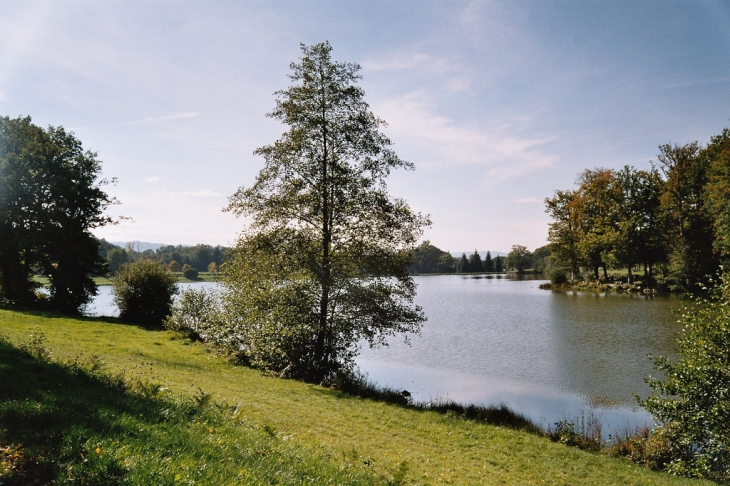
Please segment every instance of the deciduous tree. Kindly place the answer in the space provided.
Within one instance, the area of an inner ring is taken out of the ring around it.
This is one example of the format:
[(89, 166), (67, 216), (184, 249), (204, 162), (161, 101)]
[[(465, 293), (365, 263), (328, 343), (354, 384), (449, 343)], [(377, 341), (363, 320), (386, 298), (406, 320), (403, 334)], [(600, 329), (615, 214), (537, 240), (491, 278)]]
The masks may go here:
[(516, 269), (519, 273), (523, 273), (525, 269), (531, 267), (532, 263), (532, 254), (525, 246), (517, 245), (513, 245), (511, 250), (506, 259), (506, 267)]
[(293, 85), (277, 94), (276, 108), (268, 115), (290, 127), (278, 141), (254, 151), (266, 162), (253, 185), (235, 192), (227, 209), (239, 215), (252, 217), (250, 226), (241, 234), (225, 273), (226, 302), (242, 346), (253, 364), (290, 376), (296, 376), (317, 382), (352, 364), (359, 342), (364, 341), (373, 346), (386, 343), (386, 338), (398, 333), (417, 332), (425, 318), (420, 308), (412, 303), (416, 287), (408, 272), (413, 248), (429, 219), (411, 210), (403, 200), (389, 198), (385, 181), (393, 169), (413, 169), (413, 164), (402, 160), (390, 149), (391, 141), (378, 129), (385, 123), (370, 111), (361, 88), (357, 86), (359, 65), (332, 61), (329, 42), (302, 48), (303, 58), (291, 64)]
[(33, 300), (31, 270), (40, 269), (50, 279), (50, 300), (54, 308), (66, 312), (77, 312), (88, 303), (97, 290), (91, 277), (105, 272), (105, 261), (99, 254), (99, 241), (90, 233), (93, 229), (113, 222), (103, 211), (114, 201), (102, 188), (111, 181), (101, 179), (101, 165), (95, 153), (83, 150), (81, 142), (72, 134), (59, 127), (50, 127), (45, 130), (32, 124), (29, 117), (12, 119), (0, 116), (0, 269), (2, 290), (7, 298), (29, 303)]

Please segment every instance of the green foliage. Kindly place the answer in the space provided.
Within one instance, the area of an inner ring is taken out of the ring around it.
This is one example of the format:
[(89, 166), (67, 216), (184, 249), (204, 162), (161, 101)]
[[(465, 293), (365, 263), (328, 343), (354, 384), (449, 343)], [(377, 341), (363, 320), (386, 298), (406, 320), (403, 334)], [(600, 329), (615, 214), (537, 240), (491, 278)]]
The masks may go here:
[(391, 142), (378, 128), (384, 123), (371, 112), (358, 85), (360, 66), (332, 61), (328, 42), (309, 47), (302, 46), (303, 58), (291, 65), (293, 86), (277, 93), (276, 107), (269, 116), (290, 126), (276, 143), (255, 150), (266, 161), (252, 188), (240, 188), (230, 199), (229, 211), (253, 218), (249, 228), (241, 235), (224, 274), (226, 308), (241, 344), (252, 364), (283, 375), (300, 377), (319, 382), (353, 363), (359, 341), (372, 346), (386, 344), (386, 338), (400, 333), (417, 332), (425, 318), (420, 308), (412, 304), (416, 286), (407, 271), (412, 259), (412, 250), (429, 220), (412, 211), (403, 200), (390, 198), (385, 181), (393, 169), (413, 169), (414, 165), (401, 159), (390, 148)]
[(409, 273), (414, 274), (445, 273), (453, 273), (455, 270), (455, 260), (450, 254), (430, 244), (430, 241), (426, 240), (413, 250), (414, 261), (409, 268)]
[(129, 262), (129, 254), (122, 248), (117, 247), (112, 249), (107, 253), (106, 257), (108, 264), (109, 273), (112, 275), (116, 275), (118, 272), (121, 266)]
[(671, 276), (675, 283), (686, 290), (692, 290), (700, 282), (706, 282), (705, 277), (714, 274), (718, 267), (718, 262), (713, 253), (714, 234), (711, 213), (708, 209), (705, 201), (707, 188), (710, 178), (710, 159), (702, 155), (698, 143), (694, 142), (683, 146), (672, 146), (668, 144), (660, 146), (659, 165), (665, 180), (661, 197), (661, 205), (666, 217), (665, 231), (668, 236)]
[(666, 470), (680, 475), (697, 476), (723, 481), (730, 481), (730, 352), (730, 282), (720, 280), (711, 299), (698, 298), (696, 304), (692, 308), (685, 307), (682, 312), (683, 330), (677, 341), (679, 360), (674, 363), (664, 357), (655, 358), (656, 369), (664, 374), (664, 379), (649, 378), (648, 382), (655, 392), (640, 404), (655, 416), (659, 426), (659, 432), (667, 444), (664, 451), (668, 456)]
[(113, 281), (113, 290), (114, 300), (120, 312), (120, 318), (127, 321), (150, 326), (159, 326), (170, 313), (173, 297), (177, 293), (176, 278), (159, 263), (148, 260), (142, 260), (122, 266)]
[[(646, 279), (653, 282), (655, 266), (662, 270), (662, 279), (673, 281), (678, 288), (691, 289), (707, 275), (716, 271), (718, 262), (712, 250), (713, 234), (712, 213), (717, 221), (722, 220), (722, 175), (716, 176), (717, 186), (708, 185), (709, 160), (722, 160), (722, 140), (716, 139), (718, 146), (701, 152), (697, 142), (681, 146), (660, 145), (657, 166), (647, 171), (625, 166), (622, 170), (598, 169), (584, 171), (579, 178), (579, 186), (576, 190), (556, 191), (553, 198), (546, 198), (546, 211), (554, 219), (549, 228), (550, 249), (555, 263), (569, 271), (572, 281), (583, 267), (591, 269), (595, 278), (599, 279), (599, 269), (603, 268), (603, 276), (607, 278), (607, 267), (627, 269), (628, 281), (632, 283), (634, 266), (643, 265)], [(713, 204), (709, 210), (705, 201), (708, 189), (717, 197), (707, 199)]]
[(197, 279), (199, 275), (199, 271), (195, 268), (193, 267), (189, 267), (183, 271), (183, 275), (186, 279), (191, 280), (195, 280)]
[(494, 271), (498, 272), (502, 272), (506, 270), (505, 262), (505, 258), (503, 256), (499, 255), (498, 256), (494, 258)]
[(488, 249), (484, 262), (484, 268), (486, 272), (491, 272), (495, 271), (494, 261), (492, 259), (490, 251)]
[(526, 247), (519, 245), (513, 245), (511, 250), (506, 259), (506, 267), (516, 269), (519, 273), (523, 273), (526, 269), (531, 267), (533, 263), (532, 254)]
[(188, 288), (182, 290), (172, 305), (171, 312), (164, 323), (165, 327), (172, 330), (188, 334), (192, 338), (204, 340), (209, 339), (219, 344), (225, 344), (224, 336), (226, 329), (223, 324), (224, 316), (219, 293), (215, 290), (203, 288), (199, 289)]
[(103, 212), (114, 200), (101, 189), (109, 182), (101, 178), (101, 164), (92, 152), (84, 151), (80, 141), (61, 127), (50, 127), (45, 130), (32, 124), (29, 117), (12, 119), (0, 116), (0, 236), (0, 286), (6, 298), (30, 304), (35, 300), (30, 273), (40, 270), (50, 281), (50, 303), (53, 308), (68, 313), (79, 313), (97, 291), (92, 277), (105, 271), (103, 258), (99, 254), (99, 241), (91, 234), (91, 230), (113, 222)]
[(712, 218), (715, 236), (714, 247), (719, 257), (730, 264), (730, 129), (726, 127), (721, 134), (712, 138), (710, 143), (702, 152), (701, 156), (709, 162), (709, 181), (706, 187), (706, 199), (705, 203), (708, 211)]
[(472, 272), (484, 272), (484, 266), (481, 258), (479, 254), (475, 248), (474, 253), (469, 256), (467, 266), (467, 271)]

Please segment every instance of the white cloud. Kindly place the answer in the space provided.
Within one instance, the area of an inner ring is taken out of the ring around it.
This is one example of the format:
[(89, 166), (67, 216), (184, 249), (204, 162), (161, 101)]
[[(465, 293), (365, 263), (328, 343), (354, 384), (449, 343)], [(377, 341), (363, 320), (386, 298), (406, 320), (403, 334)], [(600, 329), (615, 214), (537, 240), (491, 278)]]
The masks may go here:
[(151, 183), (158, 182), (160, 179), (161, 178), (157, 176), (153, 176), (146, 179), (146, 182)]
[(198, 112), (190, 112), (186, 113), (176, 114), (164, 116), (152, 118), (146, 118), (139, 121), (129, 122), (126, 124), (131, 125), (147, 124), (178, 119), (189, 118), (196, 117), (202, 114)]
[(377, 72), (382, 71), (407, 70), (426, 67), (432, 69), (444, 70), (448, 69), (447, 62), (443, 59), (434, 58), (428, 54), (422, 53), (417, 53), (409, 54), (399, 53), (380, 60), (375, 60), (365, 61), (361, 64), (364, 69)]
[(376, 111), (388, 120), (390, 129), (397, 132), (399, 140), (411, 138), (411, 143), (430, 155), (430, 161), (421, 162), (421, 165), (454, 165), (477, 164), (486, 166), (490, 181), (510, 179), (527, 173), (533, 170), (553, 166), (558, 157), (547, 153), (540, 149), (541, 145), (555, 140), (556, 136), (540, 134), (522, 135), (529, 121), (527, 117), (517, 118), (492, 127), (484, 127), (461, 125), (449, 118), (436, 113), (436, 108), (425, 92), (419, 91), (403, 96), (395, 97), (378, 104)]
[(5, 95), (1, 90), (0, 92), (0, 102), (6, 101), (7, 99)]

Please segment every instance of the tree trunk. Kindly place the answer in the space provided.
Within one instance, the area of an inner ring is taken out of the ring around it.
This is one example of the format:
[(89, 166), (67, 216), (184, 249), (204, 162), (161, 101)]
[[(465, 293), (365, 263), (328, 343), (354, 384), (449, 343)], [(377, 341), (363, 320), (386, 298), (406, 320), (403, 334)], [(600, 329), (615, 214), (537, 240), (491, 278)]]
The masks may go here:
[(633, 284), (633, 277), (632, 270), (632, 266), (630, 263), (627, 267), (628, 273), (628, 284)]
[(313, 378), (315, 382), (321, 382), (325, 377), (328, 371), (328, 364), (325, 358), (325, 343), (328, 330), (328, 312), (331, 271), (330, 264), (330, 251), (331, 237), (329, 197), (328, 164), (328, 156), (325, 96), (323, 92), (322, 107), (322, 121), (323, 125), (322, 140), (323, 144), (322, 169), (322, 186), (321, 190), (322, 206), (322, 265), (320, 278), (321, 292), (318, 329), (314, 353), (314, 374)]

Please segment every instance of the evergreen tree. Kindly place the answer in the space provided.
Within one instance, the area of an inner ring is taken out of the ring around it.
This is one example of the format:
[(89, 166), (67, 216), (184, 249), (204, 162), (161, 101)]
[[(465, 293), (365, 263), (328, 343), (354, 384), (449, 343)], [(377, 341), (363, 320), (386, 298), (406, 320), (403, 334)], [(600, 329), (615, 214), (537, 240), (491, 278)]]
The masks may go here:
[(494, 270), (494, 263), (492, 259), (490, 251), (488, 249), (484, 262), (484, 268), (486, 272), (493, 272)]
[(466, 273), (471, 271), (470, 268), (468, 259), (465, 253), (463, 253), (458, 263), (458, 272), (461, 273)]
[(494, 271), (499, 272), (504, 272), (505, 270), (504, 261), (504, 257), (503, 257), (499, 255), (494, 259)]
[(479, 254), (475, 248), (475, 252), (469, 256), (469, 262), (468, 260), (469, 268), (469, 272), (483, 272), (484, 268), (482, 260)]

